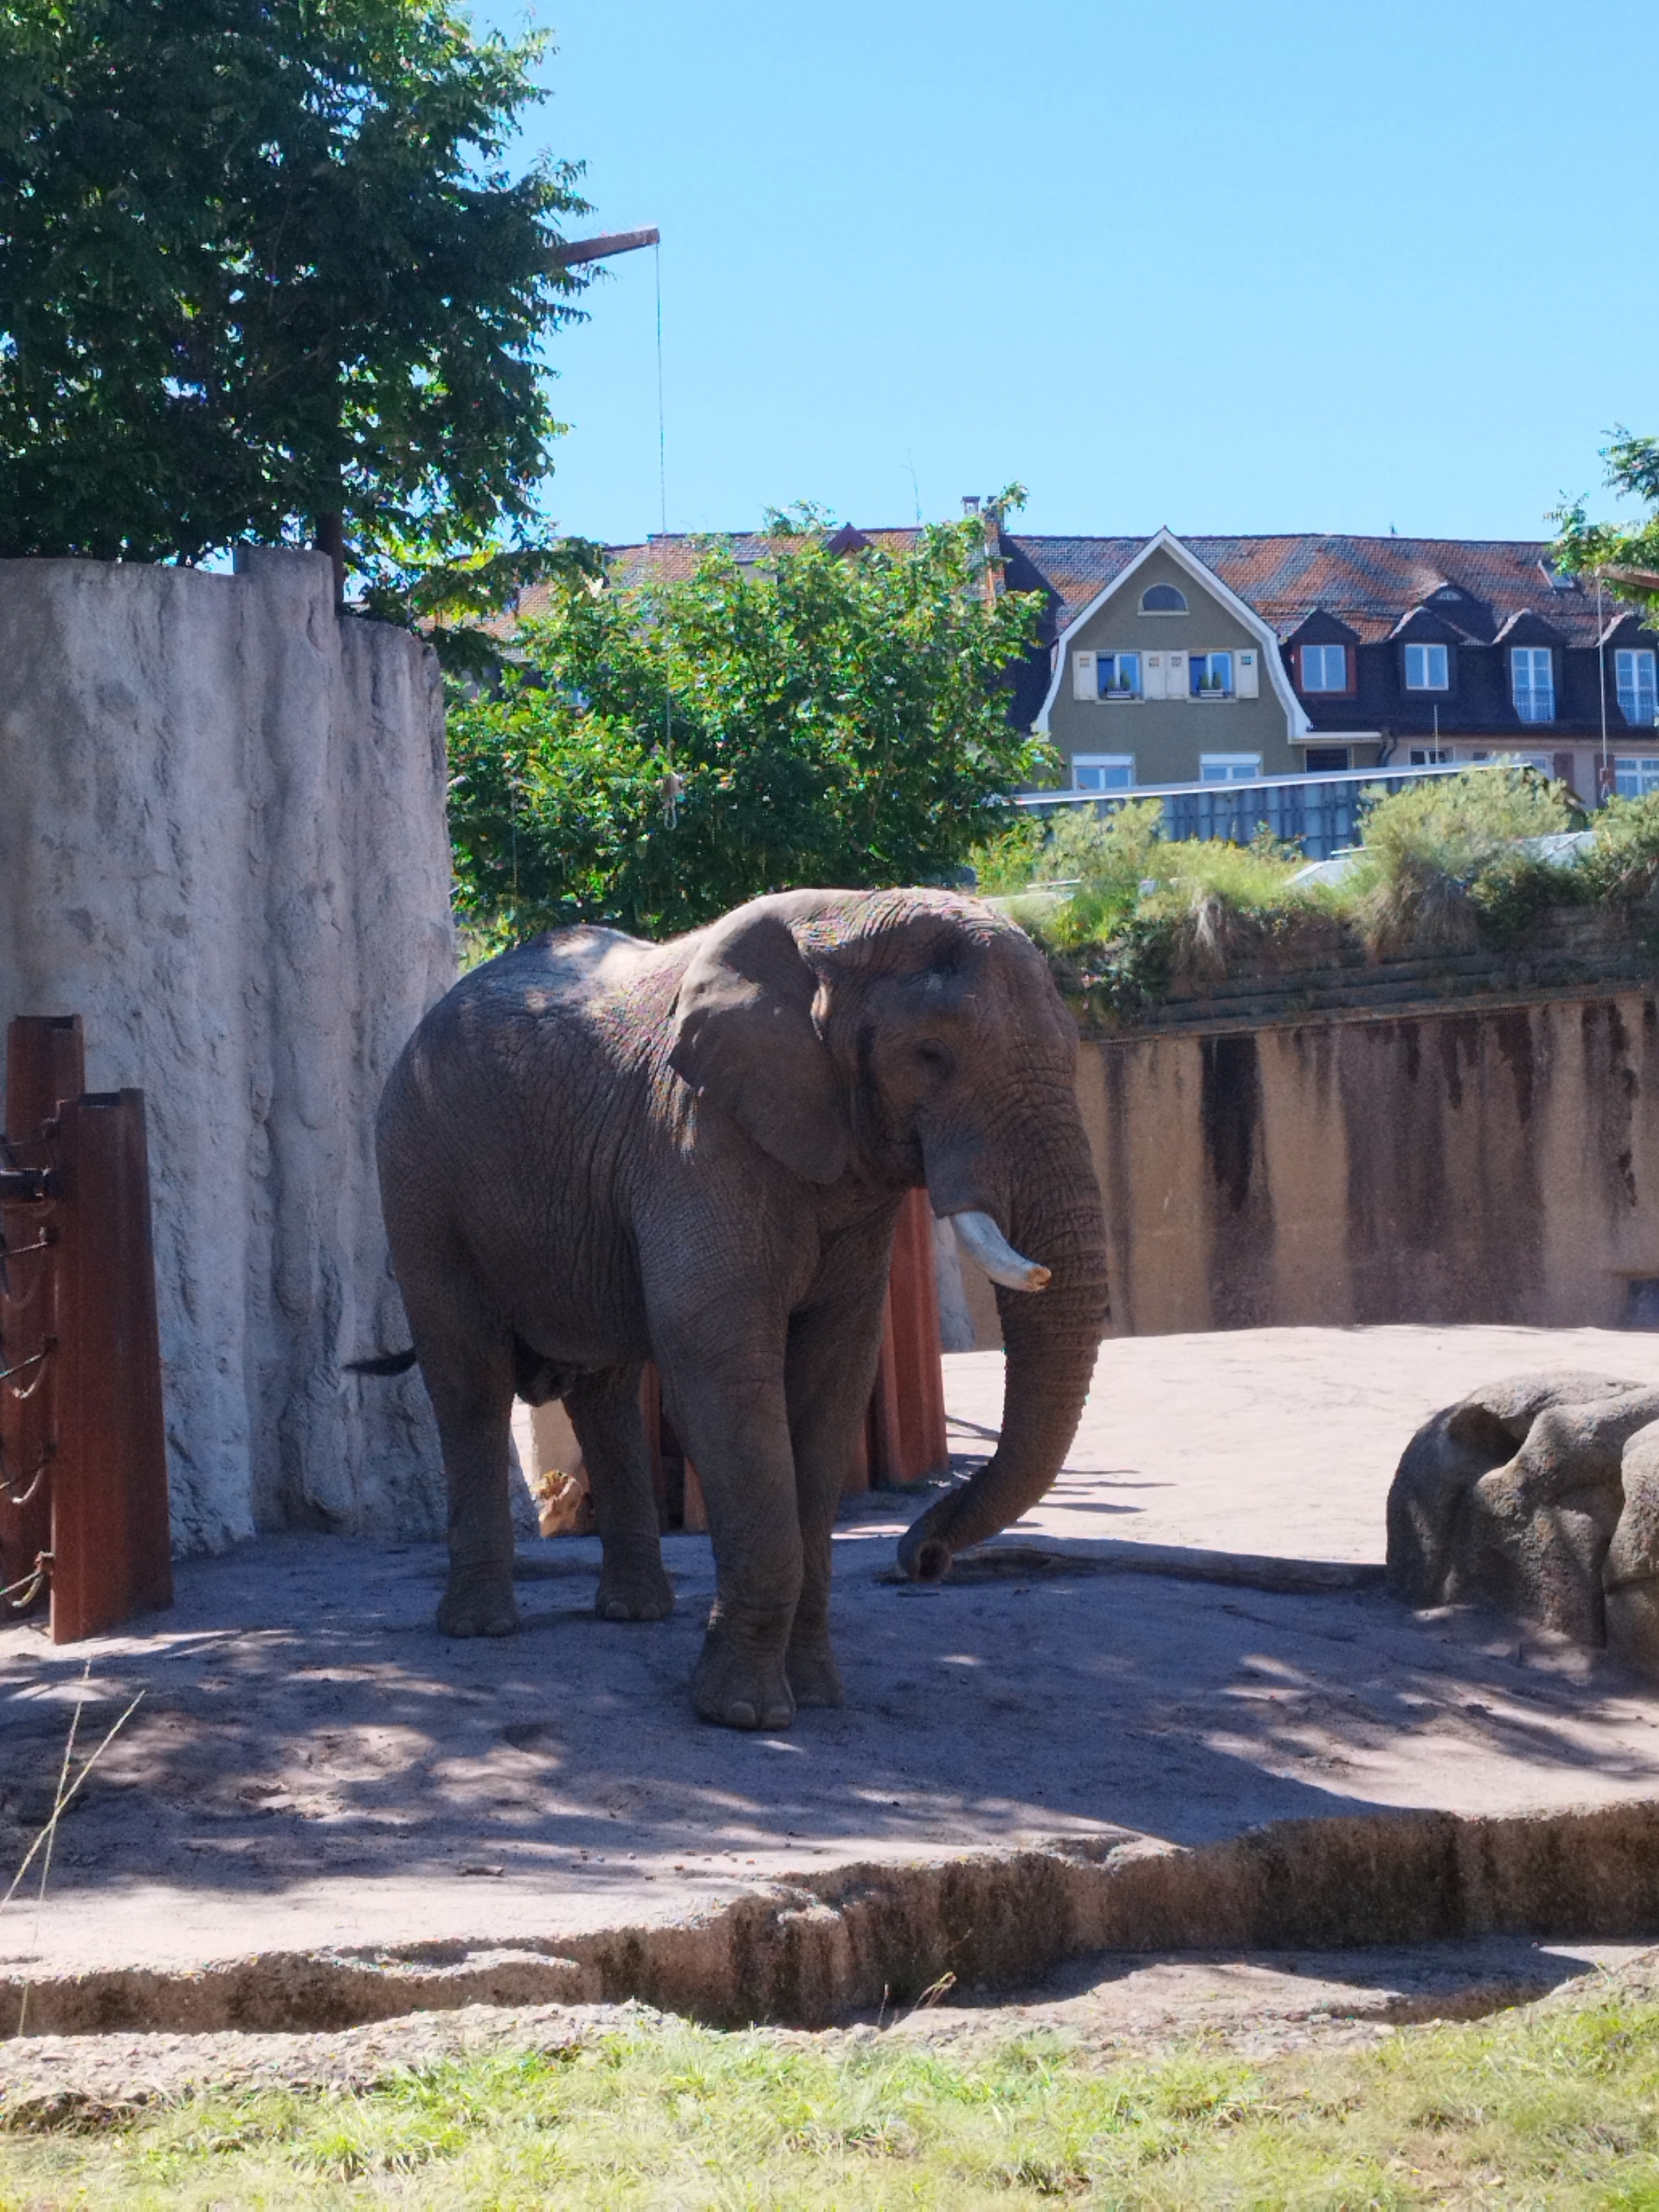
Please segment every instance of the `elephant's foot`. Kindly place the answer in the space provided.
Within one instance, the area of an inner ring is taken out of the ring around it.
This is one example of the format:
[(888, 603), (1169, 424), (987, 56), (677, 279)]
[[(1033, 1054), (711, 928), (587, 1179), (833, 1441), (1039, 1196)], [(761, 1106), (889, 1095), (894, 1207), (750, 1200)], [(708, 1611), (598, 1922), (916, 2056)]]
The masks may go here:
[(602, 1571), (594, 1608), (599, 1619), (612, 1621), (653, 1621), (669, 1619), (675, 1607), (675, 1591), (659, 1558), (651, 1561), (605, 1562)]
[(780, 1729), (788, 1727), (795, 1712), (795, 1702), (785, 1669), (784, 1653), (733, 1638), (719, 1628), (710, 1628), (691, 1683), (693, 1705), (700, 1718), (714, 1723), (743, 1729)]
[(792, 1642), (786, 1653), (785, 1665), (787, 1680), (798, 1708), (835, 1707), (844, 1704), (843, 1686), (827, 1636), (808, 1641)]
[(520, 1625), (519, 1611), (508, 1572), (474, 1570), (467, 1572), (453, 1571), (438, 1610), (437, 1625), (440, 1634), (456, 1638), (481, 1636), (502, 1637), (516, 1633)]

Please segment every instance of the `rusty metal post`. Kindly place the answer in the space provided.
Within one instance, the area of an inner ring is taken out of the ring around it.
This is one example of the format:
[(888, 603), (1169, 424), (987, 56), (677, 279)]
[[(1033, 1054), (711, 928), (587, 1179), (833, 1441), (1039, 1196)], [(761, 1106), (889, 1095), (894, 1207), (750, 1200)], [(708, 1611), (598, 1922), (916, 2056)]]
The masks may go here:
[(143, 1094), (128, 1090), (82, 1097), (62, 1105), (58, 1117), (62, 1188), (57, 1410), (59, 1447), (53, 1467), (52, 1637), (59, 1644), (100, 1633), (143, 1610), (168, 1606), (173, 1600), (167, 1489)]
[[(0, 1607), (0, 1620), (26, 1616), (46, 1604), (49, 1578), (42, 1576), (31, 1593), (26, 1586), (40, 1559), (52, 1552), (52, 1502), (58, 1376), (54, 1356), (42, 1357), (58, 1338), (58, 1208), (53, 1200), (0, 1201), (0, 1237), (6, 1255), (0, 1281), (0, 1371), (19, 1369), (9, 1382), (0, 1382), (0, 1589), (26, 1585)], [(8, 1024), (5, 1126), (13, 1168), (37, 1174), (52, 1168), (54, 1148), (46, 1133), (63, 1100), (77, 1097), (84, 1087), (83, 1037), (79, 1016), (16, 1018)]]

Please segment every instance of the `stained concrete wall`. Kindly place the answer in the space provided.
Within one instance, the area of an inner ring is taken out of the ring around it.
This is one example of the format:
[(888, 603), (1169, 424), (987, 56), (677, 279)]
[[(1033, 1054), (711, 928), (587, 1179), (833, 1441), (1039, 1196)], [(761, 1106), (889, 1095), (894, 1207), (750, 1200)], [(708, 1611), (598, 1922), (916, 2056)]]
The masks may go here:
[(385, 1073), (420, 1016), (453, 978), (441, 703), (434, 657), (412, 636), (385, 626), (337, 618), (325, 556), (254, 551), (234, 575), (75, 561), (0, 562), (0, 1014), (81, 1012), (93, 1089), (142, 1085), (148, 1098), (173, 1530), (181, 1551), (215, 1550), (258, 1528), (295, 1525), (429, 1534), (443, 1523), (435, 1441), (418, 1379), (370, 1383), (339, 1376), (341, 1360), (409, 1340), (387, 1263), (374, 1174), (372, 1114)]
[(1443, 1011), (1200, 1036), (1141, 1035), (1085, 1045), (1079, 1079), (1081, 1102), (1106, 1200), (1115, 1329), (1126, 1334), (1272, 1325), (1434, 1322), (1619, 1327), (1628, 1320), (1632, 1279), (1659, 1278), (1659, 1003), (1653, 990), (1626, 990), (1480, 1011)]

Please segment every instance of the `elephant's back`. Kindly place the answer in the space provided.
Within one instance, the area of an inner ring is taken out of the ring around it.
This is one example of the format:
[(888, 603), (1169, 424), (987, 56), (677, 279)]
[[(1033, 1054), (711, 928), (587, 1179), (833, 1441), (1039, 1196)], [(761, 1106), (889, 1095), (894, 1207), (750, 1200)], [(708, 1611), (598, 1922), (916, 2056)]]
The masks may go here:
[(617, 1015), (618, 1003), (647, 995), (664, 949), (611, 929), (583, 927), (544, 934), (480, 966), (462, 978), (420, 1024), (388, 1080), (380, 1116), (382, 1139), (467, 1150), (494, 1136), (548, 1139), (550, 1122), (589, 1121), (600, 1094), (620, 1075)]

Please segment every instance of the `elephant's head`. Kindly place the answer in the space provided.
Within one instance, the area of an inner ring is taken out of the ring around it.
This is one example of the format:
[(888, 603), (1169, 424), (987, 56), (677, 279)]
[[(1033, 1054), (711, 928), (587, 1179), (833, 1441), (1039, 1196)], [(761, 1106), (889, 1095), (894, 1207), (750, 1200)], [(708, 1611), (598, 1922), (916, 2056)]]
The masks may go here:
[(1100, 1194), (1075, 1098), (1077, 1031), (1037, 951), (1024, 933), (980, 903), (939, 891), (801, 892), (754, 900), (700, 935), (678, 991), (672, 1065), (701, 1095), (733, 1115), (754, 1140), (797, 1175), (825, 1185), (851, 1175), (878, 1187), (927, 1185), (935, 1214), (953, 1218), (962, 1240), (996, 1282), (1007, 1358), (1004, 1423), (996, 1455), (969, 1482), (939, 1500), (901, 1540), (900, 1563), (921, 1580), (943, 1577), (955, 1553), (1015, 1522), (1050, 1486), (1075, 1432), (1108, 1313)]

